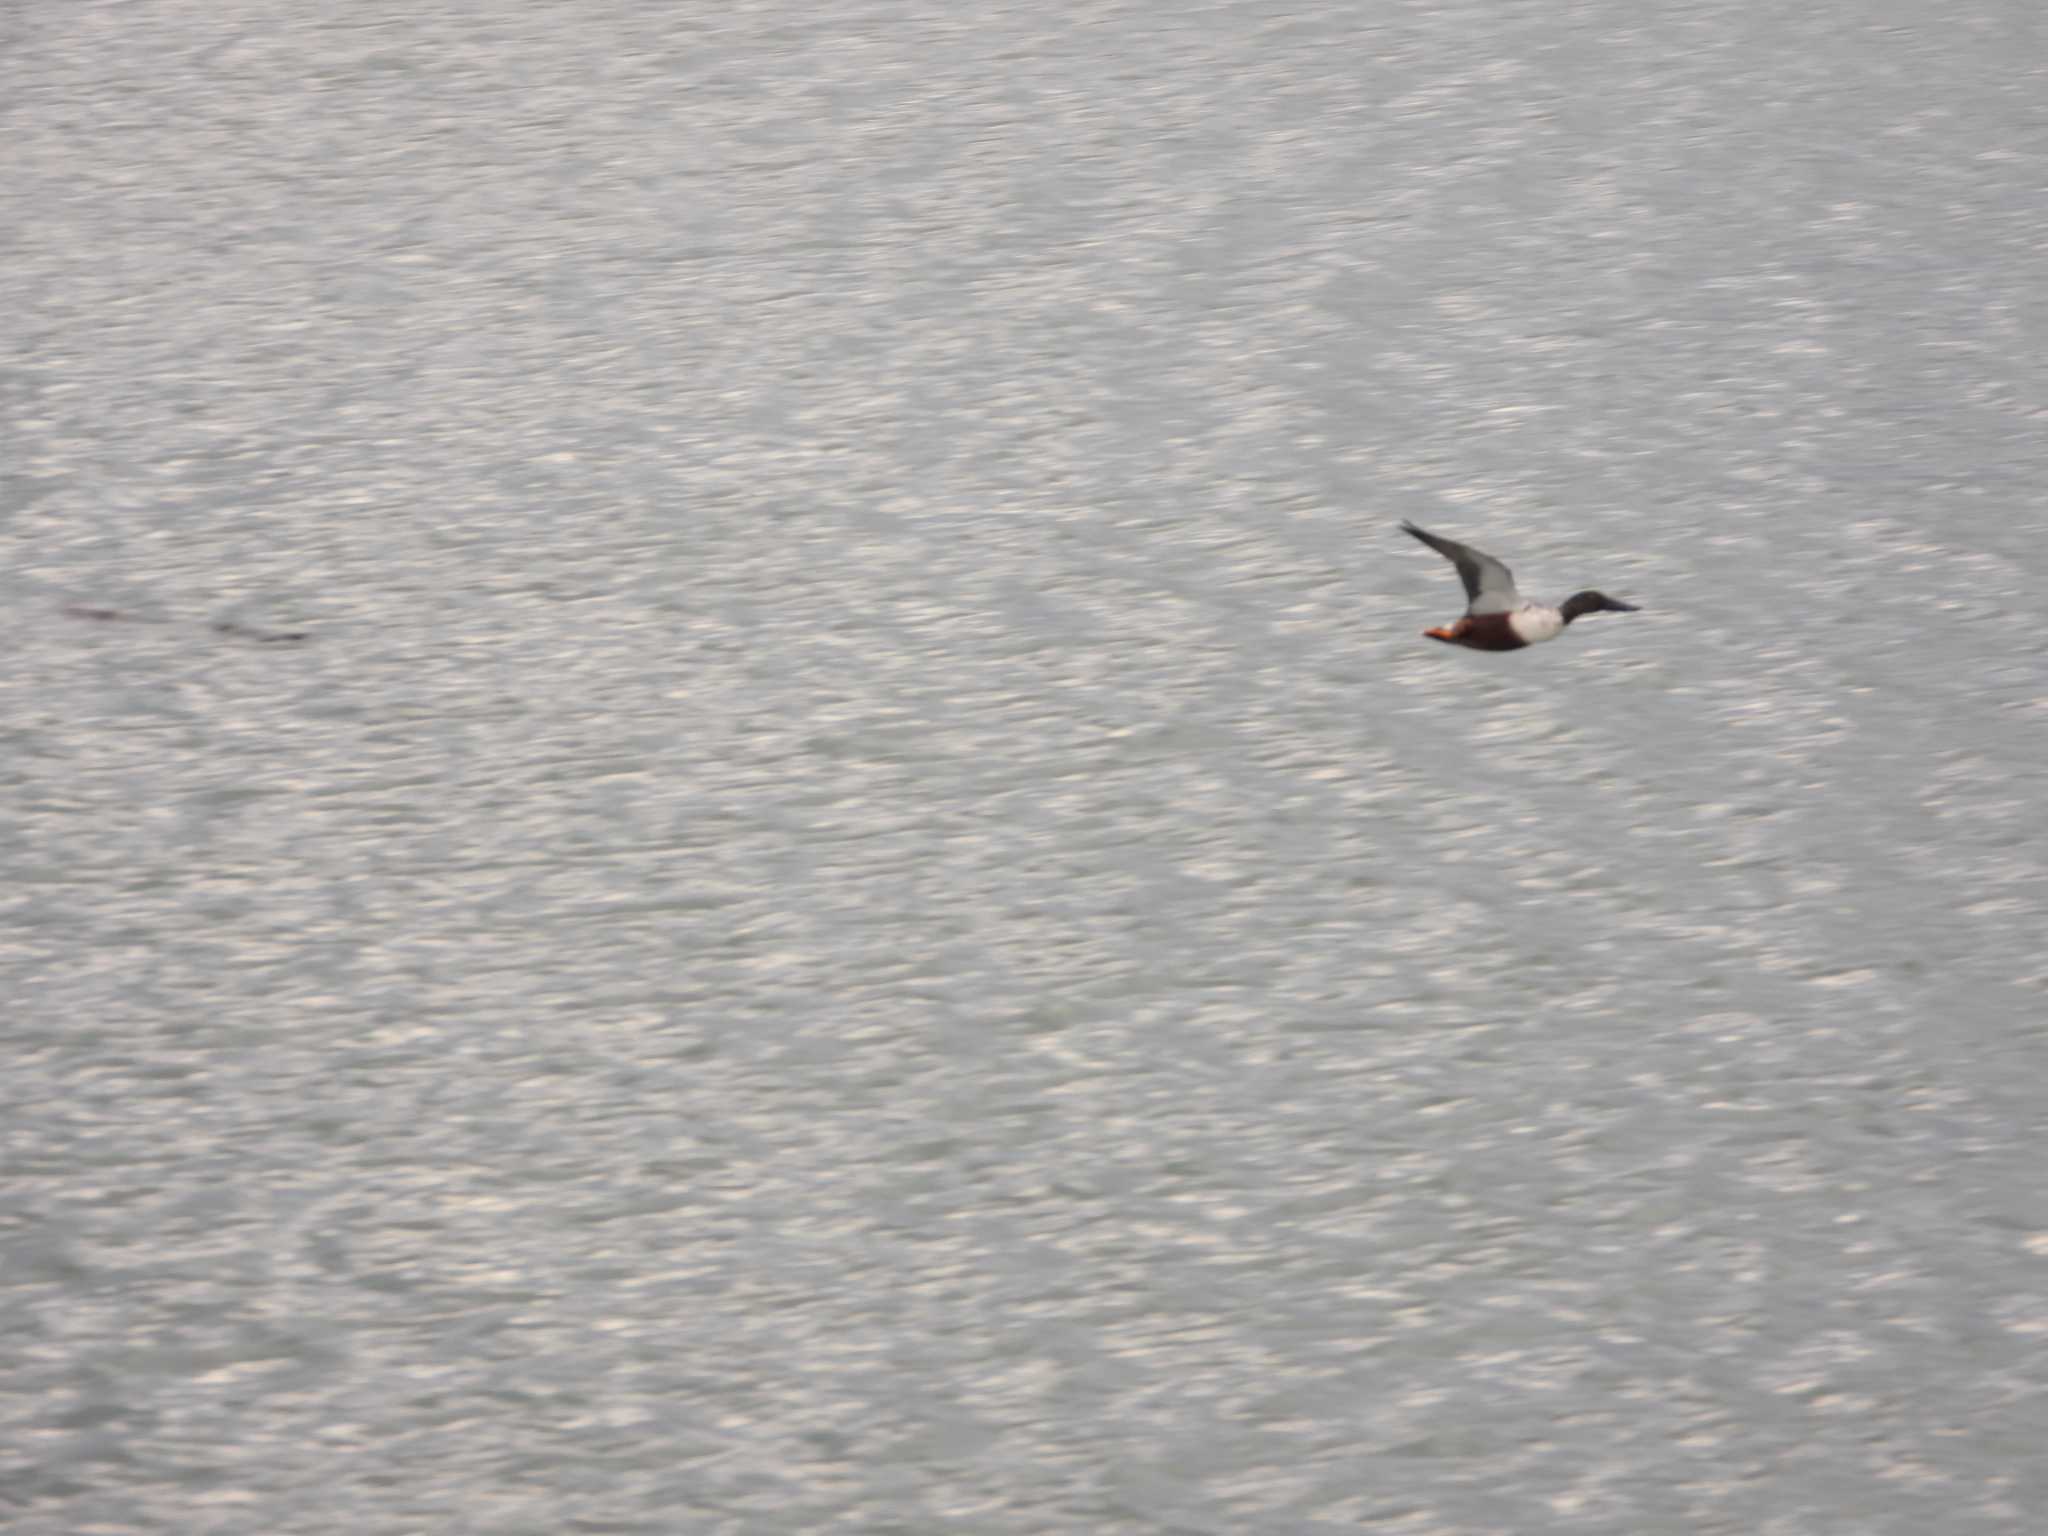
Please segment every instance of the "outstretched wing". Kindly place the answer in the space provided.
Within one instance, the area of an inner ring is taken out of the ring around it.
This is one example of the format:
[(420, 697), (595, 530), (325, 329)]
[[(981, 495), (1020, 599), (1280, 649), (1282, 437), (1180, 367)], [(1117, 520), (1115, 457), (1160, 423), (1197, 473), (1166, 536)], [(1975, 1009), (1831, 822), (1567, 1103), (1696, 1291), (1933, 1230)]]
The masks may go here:
[(1468, 596), (1468, 615), (1479, 615), (1511, 611), (1522, 605), (1510, 569), (1497, 559), (1455, 541), (1432, 534), (1404, 520), (1400, 527), (1453, 562)]

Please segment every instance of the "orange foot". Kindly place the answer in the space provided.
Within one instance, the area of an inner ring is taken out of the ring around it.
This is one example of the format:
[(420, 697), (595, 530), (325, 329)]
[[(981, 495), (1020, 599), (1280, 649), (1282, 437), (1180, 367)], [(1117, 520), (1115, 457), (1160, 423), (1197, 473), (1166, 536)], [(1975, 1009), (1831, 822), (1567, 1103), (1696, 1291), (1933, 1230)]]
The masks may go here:
[(1456, 631), (1449, 627), (1439, 627), (1423, 631), (1424, 636), (1436, 640), (1455, 643), (1459, 637)]

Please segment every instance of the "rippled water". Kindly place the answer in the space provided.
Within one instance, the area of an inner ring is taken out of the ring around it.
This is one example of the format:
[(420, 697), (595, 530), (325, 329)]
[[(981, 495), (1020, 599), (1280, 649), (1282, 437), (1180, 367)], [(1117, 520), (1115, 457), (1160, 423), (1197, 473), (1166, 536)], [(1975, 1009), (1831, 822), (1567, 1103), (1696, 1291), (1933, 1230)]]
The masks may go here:
[[(1865, 7), (1575, 4), (912, 6), (63, 6), (32, 0), (0, 21), (10, 251), (0, 270), (1, 860), (0, 1521), (11, 1532), (1929, 1532), (2032, 1532), (2048, 1507), (2048, 834), (2048, 642), (2043, 641), (2042, 52), (2034, 8), (2007, 0), (1879, 26)], [(1595, 585), (1645, 606), (1510, 657), (1453, 652), (1418, 637), (1459, 608), (1451, 570), (1395, 529), (1402, 515), (1500, 553), (1539, 596)], [(216, 621), (310, 633), (300, 646), (211, 631)]]

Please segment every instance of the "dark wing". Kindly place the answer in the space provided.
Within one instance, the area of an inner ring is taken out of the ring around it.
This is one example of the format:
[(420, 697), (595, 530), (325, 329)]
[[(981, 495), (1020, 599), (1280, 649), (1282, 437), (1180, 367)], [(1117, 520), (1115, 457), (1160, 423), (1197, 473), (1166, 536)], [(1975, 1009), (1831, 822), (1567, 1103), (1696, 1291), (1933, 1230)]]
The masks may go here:
[(1455, 541), (1432, 534), (1404, 520), (1400, 527), (1453, 562), (1468, 596), (1468, 614), (1478, 615), (1512, 611), (1522, 603), (1509, 568), (1497, 559)]

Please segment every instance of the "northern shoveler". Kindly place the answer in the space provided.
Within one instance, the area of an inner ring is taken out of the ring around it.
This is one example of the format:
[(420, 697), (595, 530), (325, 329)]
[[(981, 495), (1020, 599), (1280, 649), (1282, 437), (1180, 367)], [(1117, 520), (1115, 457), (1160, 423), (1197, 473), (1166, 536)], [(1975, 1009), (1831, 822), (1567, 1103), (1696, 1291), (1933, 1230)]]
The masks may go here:
[(1423, 631), (1427, 637), (1476, 649), (1498, 651), (1518, 649), (1557, 637), (1577, 616), (1600, 611), (1634, 612), (1640, 609), (1593, 590), (1580, 591), (1556, 607), (1529, 601), (1519, 595), (1509, 568), (1496, 559), (1460, 543), (1430, 533), (1404, 520), (1400, 527), (1453, 562), (1469, 599), (1466, 614), (1449, 625)]

